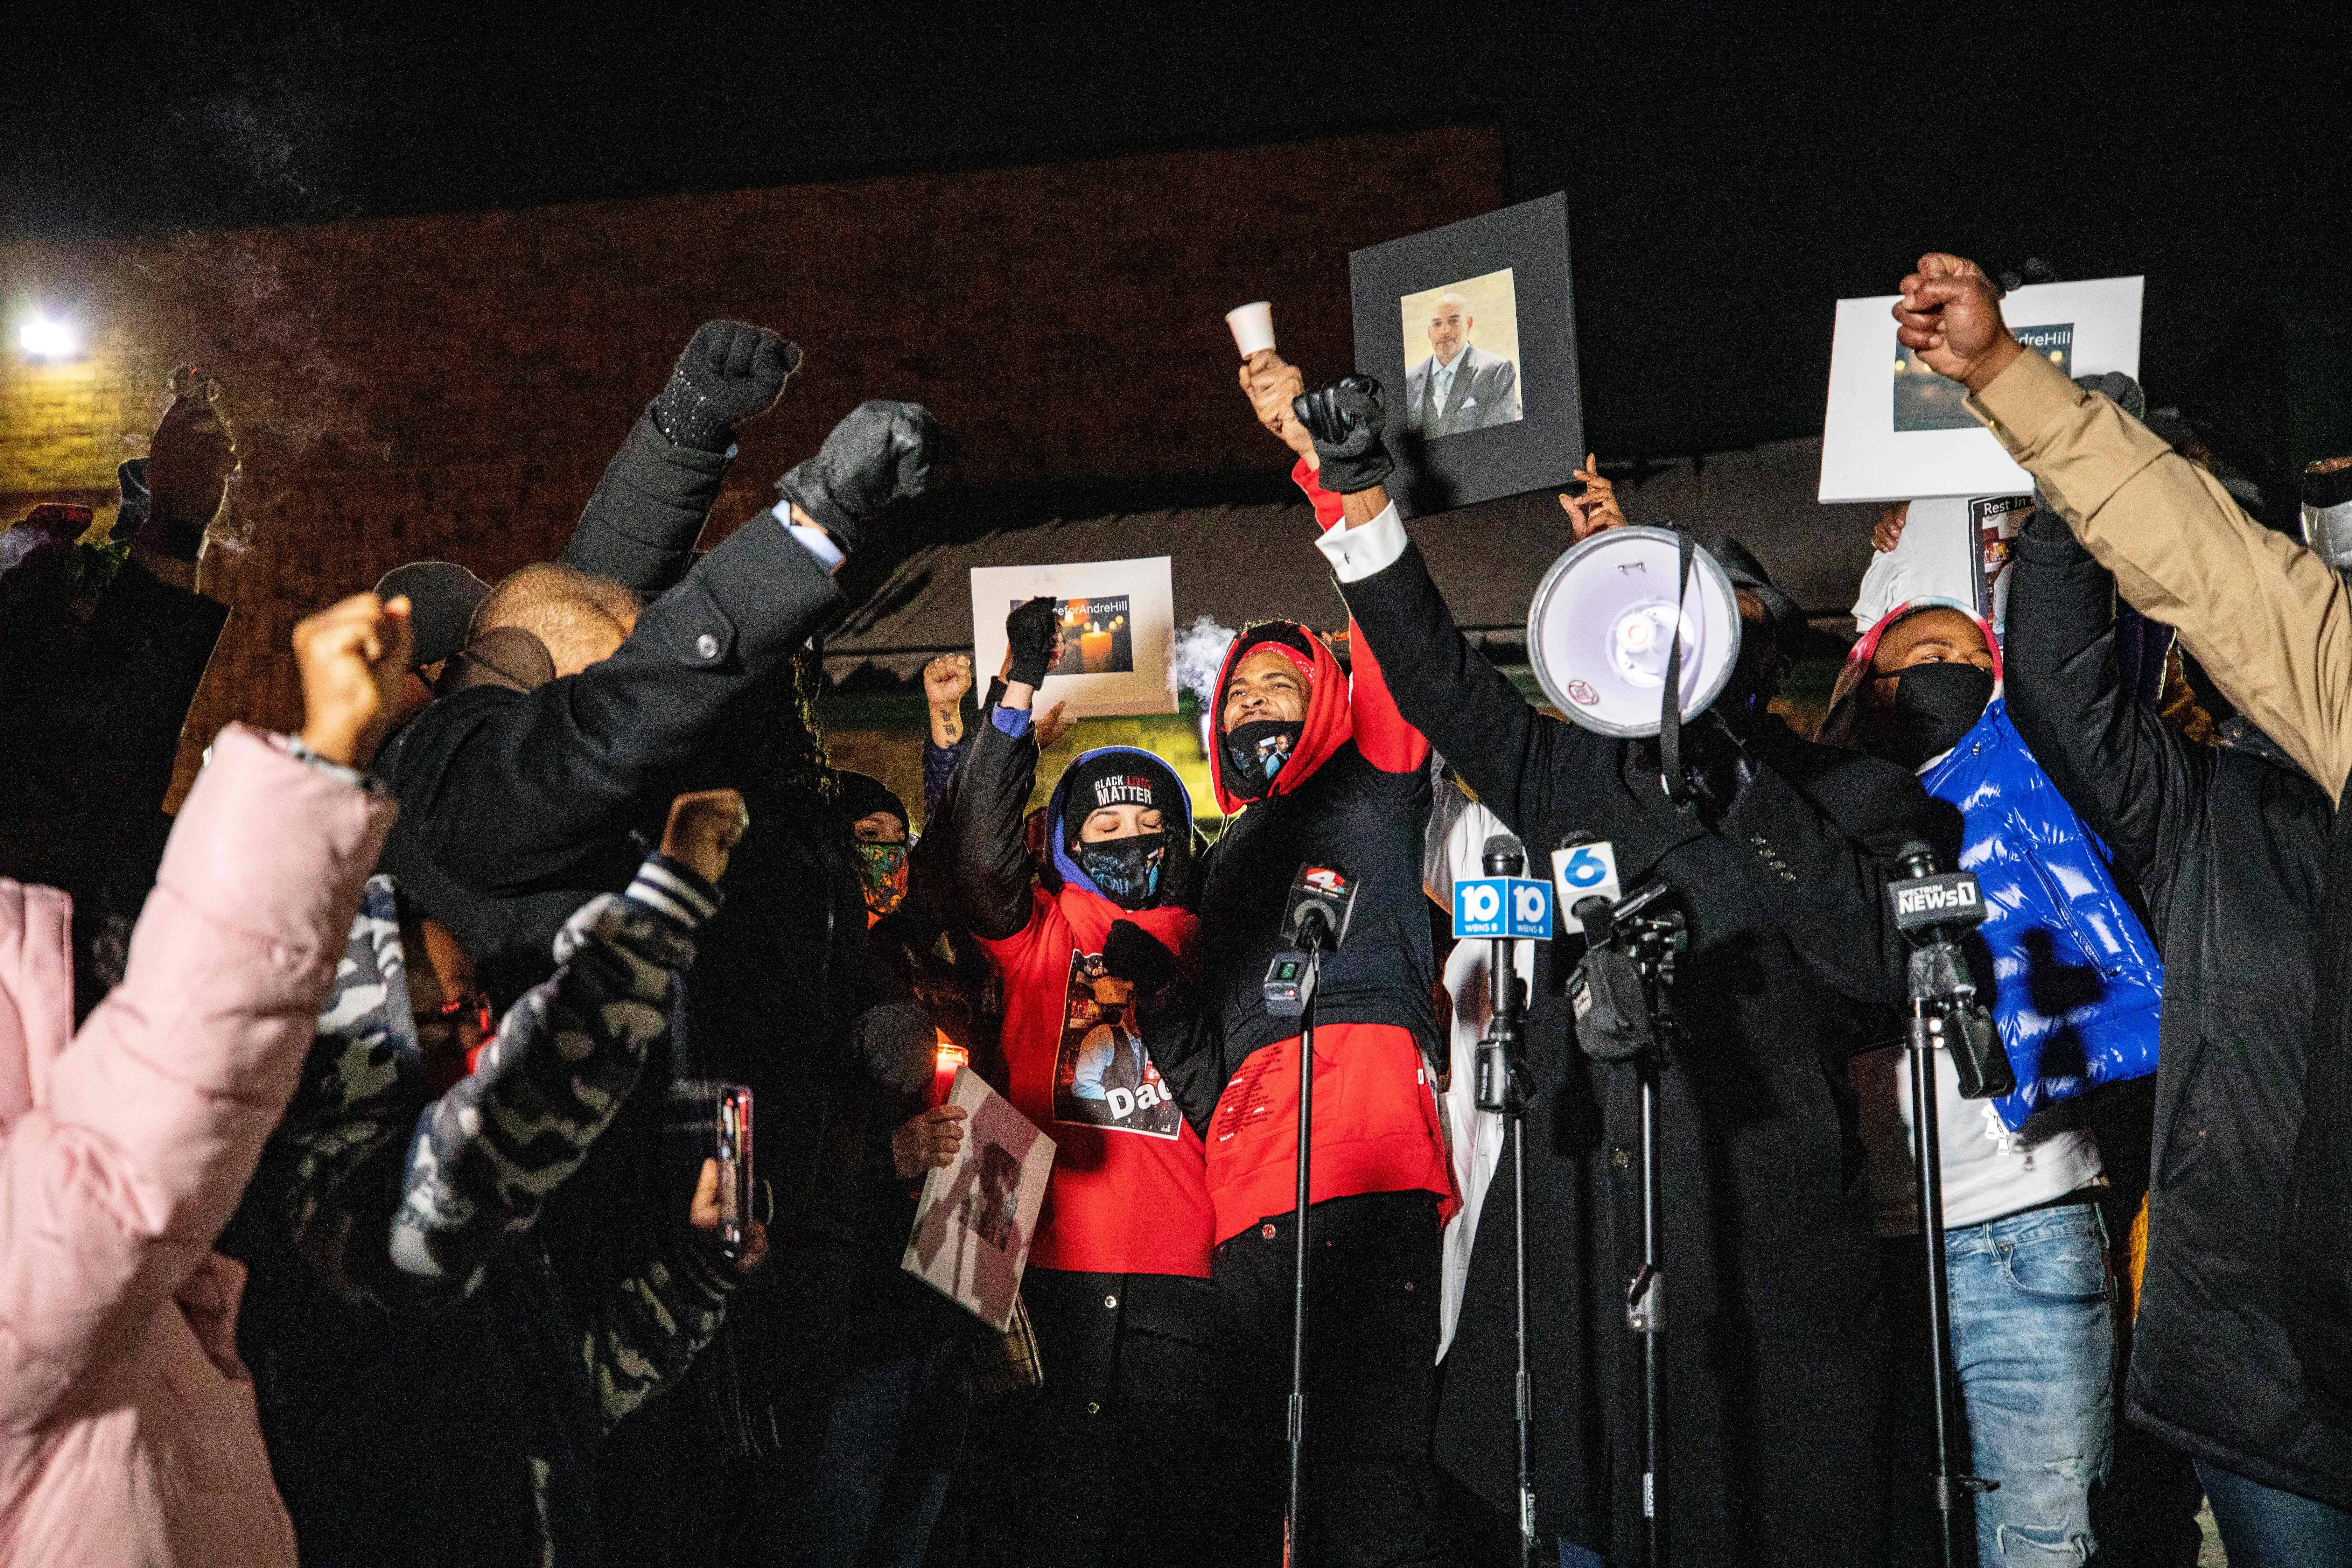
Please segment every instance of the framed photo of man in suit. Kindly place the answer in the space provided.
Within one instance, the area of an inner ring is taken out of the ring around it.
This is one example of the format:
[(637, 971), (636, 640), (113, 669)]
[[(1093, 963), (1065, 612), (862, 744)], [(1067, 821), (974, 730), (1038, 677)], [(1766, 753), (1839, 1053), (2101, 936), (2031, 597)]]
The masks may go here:
[(1517, 363), (1517, 310), (1511, 268), (1403, 296), (1400, 301), (1403, 337), (1410, 358), (1417, 339), (1425, 340), (1428, 351), (1405, 374), (1407, 425), (1431, 440), (1517, 421), (1523, 417)]
[(1568, 481), (1583, 454), (1564, 195), (1556, 195), (1350, 254), (1358, 371), (1381, 381), (1387, 399), (1387, 439), (1400, 468), (1387, 488), (1408, 515), (1421, 516)]

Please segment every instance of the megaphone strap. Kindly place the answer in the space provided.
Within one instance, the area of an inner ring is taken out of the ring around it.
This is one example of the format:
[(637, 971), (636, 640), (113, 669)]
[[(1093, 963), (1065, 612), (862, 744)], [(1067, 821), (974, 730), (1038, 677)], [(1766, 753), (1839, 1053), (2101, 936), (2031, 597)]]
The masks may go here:
[(1678, 531), (1678, 570), (1670, 642), (1664, 675), (1659, 733), (1662, 767), (1669, 799), (1678, 807), (1686, 803), (1692, 794), (1680, 764), (1680, 691), (1683, 604), (1686, 596), (1695, 548), (1693, 537), (1686, 531)]

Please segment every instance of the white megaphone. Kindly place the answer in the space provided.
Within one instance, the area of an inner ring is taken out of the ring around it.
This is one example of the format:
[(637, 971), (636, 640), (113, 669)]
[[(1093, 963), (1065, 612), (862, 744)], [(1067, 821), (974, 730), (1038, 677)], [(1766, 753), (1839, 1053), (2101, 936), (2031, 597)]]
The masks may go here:
[(1567, 550), (1548, 570), (1532, 598), (1528, 628), (1529, 656), (1538, 681), (1554, 706), (1578, 724), (1613, 738), (1656, 736), (1664, 715), (1668, 663), (1675, 637), (1680, 637), (1679, 713), (1685, 721), (1698, 715), (1719, 695), (1734, 673), (1743, 628), (1735, 588), (1714, 557), (1695, 545), (1677, 605), (1683, 537), (1670, 529), (1622, 525), (1594, 535)]

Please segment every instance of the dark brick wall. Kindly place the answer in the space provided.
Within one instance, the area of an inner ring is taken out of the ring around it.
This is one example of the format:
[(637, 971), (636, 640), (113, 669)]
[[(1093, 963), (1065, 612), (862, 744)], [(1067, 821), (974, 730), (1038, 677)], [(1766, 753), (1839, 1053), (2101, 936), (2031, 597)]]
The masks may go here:
[[(604, 463), (698, 322), (724, 315), (775, 325), (808, 354), (778, 411), (751, 427), (716, 519), (722, 528), (754, 511), (775, 478), (864, 396), (924, 400), (963, 438), (963, 477), (979, 484), (1193, 476), (1268, 468), (1266, 444), (1238, 401), (1223, 311), (1251, 298), (1271, 298), (1285, 351), (1308, 366), (1341, 366), (1350, 356), (1346, 253), (1498, 206), (1504, 199), (1501, 138), (1494, 129), (1448, 129), (1308, 143), (590, 205), (200, 235), (112, 244), (0, 246), (0, 273), (11, 280), (7, 342), (0, 349), (0, 521), (38, 499), (104, 496), (116, 462), (142, 449), (170, 365), (194, 361), (222, 375), (247, 458), (237, 509), (255, 542), (225, 571), (236, 614), (193, 713), (182, 760), (184, 783), (201, 739), (234, 716), (284, 727), (299, 714), (286, 639), (294, 619), (408, 559), (446, 555), (491, 578), (558, 551)], [(86, 325), (87, 356), (58, 365), (17, 354), (14, 313), (26, 297), (71, 306)]]

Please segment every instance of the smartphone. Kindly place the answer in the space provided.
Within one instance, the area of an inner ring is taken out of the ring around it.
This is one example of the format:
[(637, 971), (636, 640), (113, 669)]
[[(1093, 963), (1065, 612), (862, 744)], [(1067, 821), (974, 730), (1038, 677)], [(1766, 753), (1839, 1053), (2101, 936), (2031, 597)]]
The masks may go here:
[(706, 1160), (718, 1163), (719, 1223), (717, 1238), (725, 1256), (736, 1261), (741, 1258), (753, 1210), (753, 1095), (747, 1086), (713, 1080), (685, 1079), (673, 1082), (669, 1093), (667, 1139), (677, 1152), (690, 1193)]

